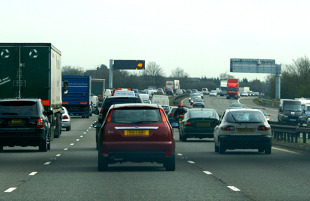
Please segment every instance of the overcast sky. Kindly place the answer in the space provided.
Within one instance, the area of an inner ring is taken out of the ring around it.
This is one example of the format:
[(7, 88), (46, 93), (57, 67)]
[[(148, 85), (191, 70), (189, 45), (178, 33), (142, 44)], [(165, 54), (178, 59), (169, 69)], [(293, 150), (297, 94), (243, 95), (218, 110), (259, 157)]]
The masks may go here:
[[(0, 0), (1, 16), (1, 25), (0, 38), (1, 42), (50, 42), (62, 52), (62, 65), (80, 66), (86, 69), (93, 69), (101, 64), (109, 65), (109, 59), (145, 60), (147, 62), (156, 62), (164, 71), (166, 76), (170, 76), (172, 71), (178, 67), (182, 69), (192, 77), (217, 77), (222, 73), (229, 73), (230, 58), (246, 58), (275, 59), (277, 64), (292, 64), (293, 60), (310, 54), (310, 28), (309, 24), (310, 14), (310, 1), (306, 0), (177, 0), (59, 0), (12, 0), (8, 1)], [(263, 79), (267, 74), (244, 74), (230, 73), (239, 78), (246, 77), (250, 79), (258, 78)]]

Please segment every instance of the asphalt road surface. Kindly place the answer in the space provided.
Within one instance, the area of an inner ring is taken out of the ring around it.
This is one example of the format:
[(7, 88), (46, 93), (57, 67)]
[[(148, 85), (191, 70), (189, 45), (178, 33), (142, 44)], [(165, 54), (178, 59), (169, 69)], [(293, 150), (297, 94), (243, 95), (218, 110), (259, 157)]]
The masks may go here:
[[(223, 155), (214, 152), (214, 144), (213, 139), (195, 139), (191, 138), (186, 142), (180, 142), (177, 129), (173, 129), (176, 141), (176, 171), (170, 172), (165, 170), (161, 164), (151, 163), (126, 163), (110, 165), (108, 172), (97, 172), (97, 151), (95, 147), (95, 129), (90, 126), (96, 121), (96, 114), (88, 119), (84, 119), (77, 117), (72, 117), (72, 131), (63, 131), (59, 138), (53, 140), (51, 150), (45, 153), (39, 152), (37, 147), (5, 147), (4, 152), (0, 153), (0, 200), (58, 200), (176, 200), (282, 200), (310, 200), (309, 182), (310, 178), (310, 156), (274, 147), (271, 155), (266, 155), (255, 150), (229, 150)], [(222, 97), (204, 97), (206, 106), (215, 109), (221, 114), (234, 100), (228, 100)], [(189, 103), (186, 98), (184, 104)]]

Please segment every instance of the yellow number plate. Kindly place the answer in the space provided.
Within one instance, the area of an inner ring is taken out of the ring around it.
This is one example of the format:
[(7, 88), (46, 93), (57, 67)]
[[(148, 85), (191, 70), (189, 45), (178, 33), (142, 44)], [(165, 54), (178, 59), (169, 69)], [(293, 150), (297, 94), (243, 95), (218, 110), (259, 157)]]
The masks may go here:
[(241, 133), (254, 133), (255, 131), (255, 129), (241, 128), (236, 130), (238, 131), (236, 132)]
[(210, 122), (197, 122), (197, 126), (210, 126)]
[(22, 123), (22, 119), (12, 119), (12, 124), (21, 124)]
[(125, 136), (149, 136), (149, 130), (125, 130), (124, 133)]

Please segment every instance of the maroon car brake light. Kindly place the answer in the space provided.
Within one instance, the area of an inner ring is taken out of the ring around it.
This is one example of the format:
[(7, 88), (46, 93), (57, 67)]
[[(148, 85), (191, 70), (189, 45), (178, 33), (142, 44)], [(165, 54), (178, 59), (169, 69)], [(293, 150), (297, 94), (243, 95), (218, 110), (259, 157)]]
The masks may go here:
[(112, 117), (113, 110), (112, 108), (109, 112), (109, 113), (106, 119), (107, 122), (110, 122)]
[(167, 118), (163, 109), (160, 109), (161, 118), (163, 122), (166, 122), (167, 120)]
[(190, 120), (187, 120), (185, 124), (185, 126), (192, 126), (192, 124)]

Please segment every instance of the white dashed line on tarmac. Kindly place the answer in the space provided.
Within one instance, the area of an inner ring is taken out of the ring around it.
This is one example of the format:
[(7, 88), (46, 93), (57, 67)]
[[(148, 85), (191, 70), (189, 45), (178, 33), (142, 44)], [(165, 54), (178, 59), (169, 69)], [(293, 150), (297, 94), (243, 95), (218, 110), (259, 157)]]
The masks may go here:
[(31, 176), (33, 176), (37, 174), (37, 172), (32, 172), (28, 175)]
[(9, 193), (17, 189), (17, 187), (12, 187), (10, 188), (3, 192), (8, 193)]
[(48, 162), (44, 163), (44, 165), (48, 165), (52, 163), (51, 162)]
[(196, 164), (195, 163), (194, 161), (188, 161), (188, 163), (192, 164)]
[(212, 175), (212, 173), (208, 171), (203, 171), (204, 173), (208, 175)]
[(61, 155), (62, 154), (57, 154), (56, 157), (60, 157)]
[(227, 187), (236, 192), (240, 191), (240, 189), (239, 189), (234, 186), (227, 186)]
[(76, 139), (76, 141), (80, 141), (80, 139)]
[(71, 143), (70, 146), (74, 146), (74, 143)]
[(69, 148), (64, 148), (65, 151), (69, 150), (67, 149)]

